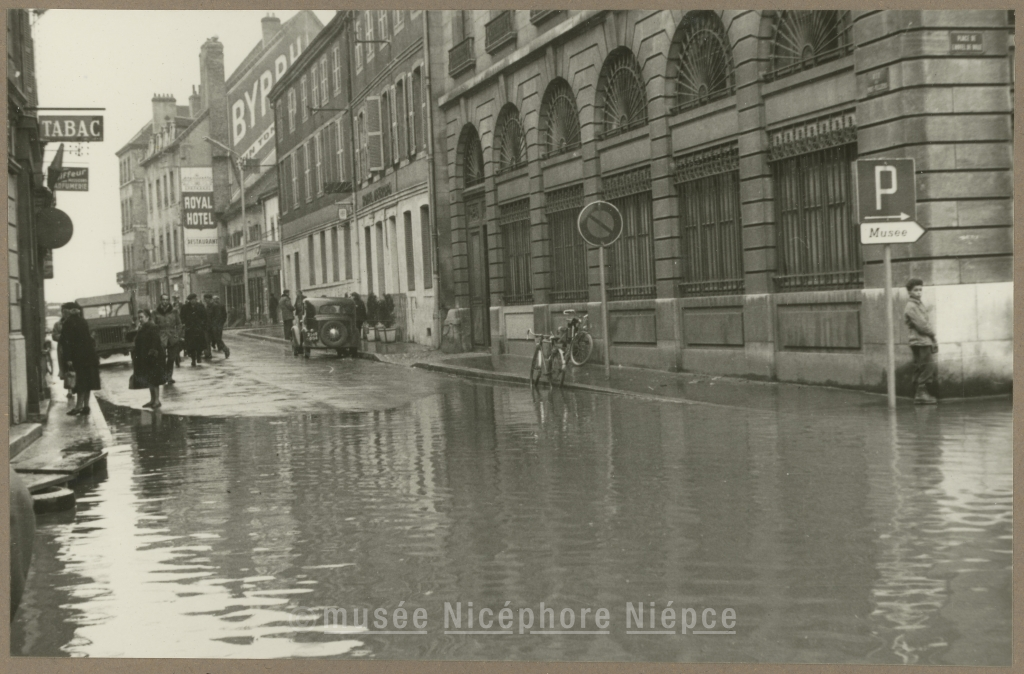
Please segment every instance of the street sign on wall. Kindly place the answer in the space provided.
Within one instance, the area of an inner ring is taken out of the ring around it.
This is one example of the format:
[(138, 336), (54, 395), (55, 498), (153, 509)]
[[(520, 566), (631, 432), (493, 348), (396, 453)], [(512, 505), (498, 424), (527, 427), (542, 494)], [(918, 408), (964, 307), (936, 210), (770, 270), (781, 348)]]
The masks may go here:
[(53, 186), (53, 190), (66, 191), (88, 191), (89, 175), (88, 168), (84, 167), (62, 167)]
[(218, 249), (217, 223), (214, 216), (212, 167), (182, 167), (180, 180), (182, 200), (182, 212), (184, 235), (184, 248), (186, 256), (216, 254)]
[(905, 222), (866, 223), (860, 224), (861, 232), (861, 243), (866, 245), (877, 244), (910, 243), (915, 243), (926, 231), (917, 223), (909, 220)]
[(622, 232), (623, 225), (621, 214), (613, 204), (605, 201), (595, 201), (586, 205), (582, 210), (578, 218), (578, 229), (581, 235), (587, 243), (593, 246), (602, 247), (610, 245), (618, 239)]
[(40, 116), (39, 121), (41, 132), (40, 140), (46, 142), (103, 142), (103, 116), (93, 115), (60, 115), (58, 116)]

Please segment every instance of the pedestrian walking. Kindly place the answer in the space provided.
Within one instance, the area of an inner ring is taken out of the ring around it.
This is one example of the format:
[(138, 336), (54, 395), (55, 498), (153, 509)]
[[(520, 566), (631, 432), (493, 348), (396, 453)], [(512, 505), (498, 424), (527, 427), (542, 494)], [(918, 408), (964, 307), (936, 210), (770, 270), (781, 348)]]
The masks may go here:
[(132, 356), (133, 374), (130, 388), (135, 389), (149, 388), (150, 401), (142, 406), (157, 409), (161, 407), (159, 386), (165, 383), (166, 365), (166, 356), (160, 327), (152, 319), (152, 313), (148, 308), (138, 312), (138, 320), (139, 328), (136, 335)]
[(203, 297), (203, 305), (206, 312), (206, 323), (204, 327), (205, 333), (205, 338), (203, 354), (204, 359), (208, 361), (212, 360), (213, 327), (211, 322), (212, 318), (212, 303), (213, 295), (210, 293), (205, 293)]
[(98, 359), (93, 338), (86, 319), (81, 315), (82, 309), (77, 303), (72, 302), (62, 306), (68, 310), (68, 316), (62, 327), (59, 347), (62, 349), (66, 370), (73, 381), (72, 390), (78, 395), (75, 407), (69, 411), (68, 415), (86, 415), (90, 413), (89, 403), (92, 391), (101, 389)]
[(64, 323), (69, 315), (67, 305), (61, 306), (61, 318), (57, 321), (52, 329), (51, 334), (52, 340), (57, 346), (58, 377), (64, 382), (64, 386), (68, 400), (73, 399), (75, 395), (73, 389), (72, 380), (68, 375), (69, 373), (66, 367), (64, 351), (61, 345), (61, 336)]
[(211, 344), (224, 354), (225, 359), (230, 358), (230, 348), (226, 346), (223, 340), (223, 332), (224, 326), (227, 320), (227, 312), (218, 295), (213, 295), (212, 301), (207, 307), (211, 336)]
[(180, 352), (181, 330), (181, 320), (167, 296), (162, 295), (160, 304), (151, 318), (160, 331), (161, 342), (165, 352), (165, 385), (174, 385), (173, 371)]
[(191, 359), (191, 364), (194, 368), (202, 357), (205, 348), (208, 343), (206, 333), (207, 317), (205, 307), (199, 302), (196, 294), (192, 293), (188, 297), (186, 303), (182, 308), (180, 316), (184, 331), (184, 347), (186, 355)]
[(355, 317), (357, 334), (362, 335), (362, 326), (366, 319), (366, 307), (358, 292), (352, 292), (352, 298), (355, 304)]
[(909, 336), (908, 341), (913, 353), (915, 398), (915, 404), (935, 404), (938, 400), (927, 390), (936, 378), (936, 366), (934, 355), (938, 350), (937, 340), (930, 318), (931, 309), (922, 302), (923, 288), (923, 280), (914, 277), (905, 284), (910, 296), (904, 311), (904, 319), (908, 329)]
[(285, 339), (289, 341), (292, 337), (292, 329), (295, 312), (290, 297), (290, 291), (287, 289), (283, 289), (278, 305), (281, 312), (281, 317), (283, 322), (284, 328)]
[[(179, 323), (180, 319), (182, 306), (179, 295), (174, 295), (172, 298), (172, 309), (179, 317)], [(181, 364), (181, 355), (184, 344), (183, 336), (178, 342), (178, 346), (174, 354), (176, 366), (180, 368)]]

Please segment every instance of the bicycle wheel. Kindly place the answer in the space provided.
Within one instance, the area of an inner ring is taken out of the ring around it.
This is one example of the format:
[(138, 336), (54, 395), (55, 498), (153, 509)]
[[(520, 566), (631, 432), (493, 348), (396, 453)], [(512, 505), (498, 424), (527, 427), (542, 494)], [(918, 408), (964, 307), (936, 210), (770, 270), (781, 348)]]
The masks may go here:
[(531, 387), (535, 387), (539, 384), (543, 371), (543, 367), (544, 363), (542, 351), (540, 347), (536, 348), (533, 356), (531, 360), (530, 375), (530, 379)]
[(549, 360), (549, 369), (548, 373), (549, 383), (553, 388), (555, 385), (562, 386), (564, 381), (566, 365), (565, 353), (562, 349), (554, 348)]
[(588, 332), (581, 332), (575, 336), (570, 346), (570, 357), (573, 364), (580, 366), (584, 365), (589, 359), (593, 351), (593, 338)]

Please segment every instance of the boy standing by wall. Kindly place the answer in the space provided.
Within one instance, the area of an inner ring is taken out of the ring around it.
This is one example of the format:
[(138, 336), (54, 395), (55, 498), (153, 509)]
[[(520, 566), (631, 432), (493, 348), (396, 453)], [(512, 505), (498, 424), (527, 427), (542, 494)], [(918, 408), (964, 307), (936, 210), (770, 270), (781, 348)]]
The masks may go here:
[(923, 291), (923, 280), (913, 277), (905, 284), (910, 296), (904, 311), (904, 319), (908, 329), (909, 337), (908, 341), (913, 353), (914, 371), (914, 382), (916, 391), (915, 404), (935, 404), (938, 400), (928, 392), (928, 386), (934, 381), (936, 374), (934, 355), (938, 350), (936, 336), (930, 320), (930, 308), (925, 306), (921, 299)]

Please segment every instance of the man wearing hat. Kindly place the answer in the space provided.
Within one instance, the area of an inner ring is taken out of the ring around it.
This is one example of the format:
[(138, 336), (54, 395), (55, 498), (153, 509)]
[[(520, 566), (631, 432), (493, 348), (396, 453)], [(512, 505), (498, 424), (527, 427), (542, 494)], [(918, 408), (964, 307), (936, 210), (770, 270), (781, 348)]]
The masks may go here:
[(284, 327), (285, 340), (291, 340), (292, 334), (292, 329), (294, 317), (294, 308), (290, 296), (290, 290), (284, 289), (278, 303)]
[(210, 331), (210, 344), (216, 346), (219, 351), (224, 354), (226, 360), (230, 356), (230, 350), (224, 343), (222, 338), (224, 326), (227, 320), (227, 314), (226, 309), (221, 303), (218, 295), (213, 295), (212, 300), (207, 304), (207, 308)]
[(203, 294), (203, 305), (206, 311), (206, 323), (205, 327), (206, 339), (204, 347), (204, 359), (208, 361), (212, 359), (212, 352), (211, 347), (213, 335), (213, 325), (212, 320), (213, 316), (212, 305), (213, 294), (208, 292)]

